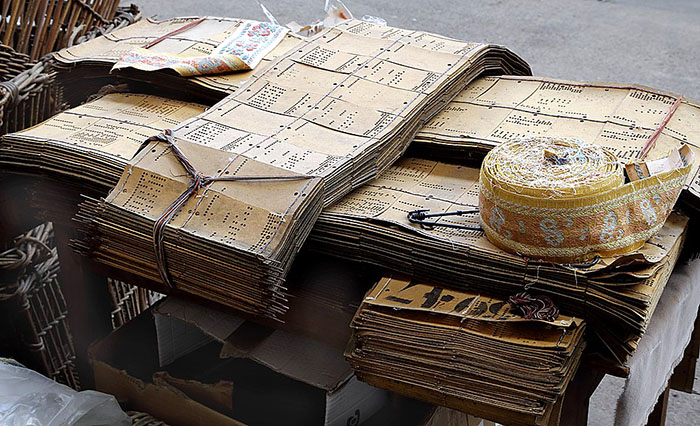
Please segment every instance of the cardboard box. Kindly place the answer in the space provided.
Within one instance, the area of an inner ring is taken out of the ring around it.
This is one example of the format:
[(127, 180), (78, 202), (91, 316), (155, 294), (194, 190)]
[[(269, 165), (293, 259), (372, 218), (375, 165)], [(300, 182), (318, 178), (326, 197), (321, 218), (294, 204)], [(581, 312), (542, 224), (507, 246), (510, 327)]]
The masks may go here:
[[(209, 310), (206, 316), (195, 314), (199, 309), (186, 309), (171, 299), (171, 303), (157, 307), (158, 313), (147, 311), (91, 347), (91, 362), (94, 370), (97, 389), (114, 395), (128, 408), (146, 412), (164, 421), (171, 426), (202, 426), (219, 425), (228, 426), (278, 424), (326, 424), (326, 418), (345, 406), (348, 416), (336, 416), (340, 424), (347, 426), (389, 426), (495, 426), (495, 424), (443, 407), (438, 407), (395, 394), (376, 390), (351, 378), (339, 384), (333, 392), (300, 381), (283, 373), (292, 370), (291, 364), (284, 365), (280, 360), (267, 359), (268, 366), (249, 359), (262, 350), (245, 349), (244, 341), (255, 341), (243, 337), (259, 335), (265, 328)], [(248, 378), (278, 380), (276, 384), (258, 383), (257, 389), (251, 389), (251, 379), (226, 380), (220, 376), (221, 364), (231, 359), (218, 357), (223, 352), (227, 355), (249, 355), (235, 360), (248, 364)], [(319, 387), (324, 380), (327, 386), (334, 380), (326, 380), (327, 374), (333, 370), (331, 361), (336, 355), (319, 363), (327, 367), (322, 371), (312, 366), (319, 364), (314, 358), (304, 358), (308, 371), (316, 371)], [(292, 420), (289, 412), (300, 399), (315, 405), (311, 418)], [(235, 328), (238, 345), (234, 346), (228, 338), (219, 339), (231, 328)], [(212, 334), (206, 334), (192, 323), (178, 319), (183, 313)], [(186, 368), (196, 362), (198, 367), (187, 373)], [(262, 408), (244, 410), (246, 404)], [(317, 355), (333, 354), (339, 350), (331, 350)], [(307, 381), (314, 375), (303, 373)], [(367, 400), (357, 402), (358, 395)], [(295, 353), (291, 346), (285, 352)], [(268, 329), (269, 337), (276, 332)], [(369, 415), (379, 404), (375, 414)]]
[[(97, 390), (113, 394), (130, 408), (149, 413), (173, 426), (313, 424), (329, 426), (343, 426), (363, 423), (387, 403), (388, 393), (358, 381), (343, 356), (340, 350), (306, 338), (255, 324), (184, 302), (178, 303), (165, 299), (166, 304), (157, 304), (158, 313), (148, 310), (91, 347), (91, 359)], [(188, 321), (178, 318), (177, 309), (183, 314)], [(210, 340), (202, 344), (205, 336)]]
[[(214, 425), (231, 426), (242, 426), (242, 423), (196, 400), (163, 379), (164, 372), (160, 371), (158, 362), (157, 339), (152, 314), (146, 311), (90, 347), (90, 360), (93, 370), (96, 389), (113, 395), (128, 409), (149, 413), (171, 425), (204, 426)], [(219, 382), (217, 383), (196, 383), (203, 392), (233, 393), (233, 383)]]
[[(213, 312), (196, 304), (170, 297), (153, 308), (158, 338), (160, 362), (162, 366), (183, 363), (183, 359), (215, 342), (222, 342), (220, 357), (246, 357), (288, 376), (327, 391), (324, 424), (379, 426), (395, 425), (438, 426), (496, 426), (495, 423), (444, 407), (438, 407), (389, 392), (381, 391), (358, 381), (351, 372), (346, 362), (338, 357), (338, 350), (291, 333), (279, 330), (271, 330), (222, 312)], [(274, 382), (264, 388), (269, 392), (280, 392)], [(269, 424), (295, 424), (285, 415), (283, 423), (273, 422)], [(293, 394), (280, 395), (280, 400), (294, 399)], [(259, 424), (253, 418), (249, 418), (250, 424)], [(318, 421), (304, 424), (322, 424)], [(332, 330), (334, 324), (326, 324)], [(284, 366), (281, 370), (275, 366)]]
[[(169, 365), (172, 370), (183, 370), (179, 376), (186, 376), (191, 370), (188, 366), (201, 356), (215, 364), (217, 357), (221, 366), (211, 368), (211, 372), (199, 372), (189, 379), (218, 381), (222, 376), (235, 384), (232, 410), (235, 418), (249, 424), (322, 424), (326, 426), (343, 426), (372, 417), (386, 402), (388, 393), (359, 381), (344, 358), (341, 350), (302, 336), (252, 323), (226, 313), (214, 312), (199, 305), (169, 296), (153, 309), (157, 333), (159, 360), (162, 367)], [(267, 407), (275, 407), (275, 415), (261, 419), (260, 414)]]

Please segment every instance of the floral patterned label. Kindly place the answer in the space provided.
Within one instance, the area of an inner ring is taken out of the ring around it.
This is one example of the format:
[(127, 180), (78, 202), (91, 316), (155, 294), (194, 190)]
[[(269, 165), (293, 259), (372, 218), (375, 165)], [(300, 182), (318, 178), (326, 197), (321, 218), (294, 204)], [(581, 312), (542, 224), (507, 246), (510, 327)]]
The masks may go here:
[(242, 21), (238, 28), (208, 56), (186, 56), (165, 52), (156, 52), (143, 48), (137, 48), (122, 56), (112, 69), (134, 68), (146, 71), (152, 71), (164, 69), (172, 69), (182, 76), (192, 76), (212, 74), (217, 74), (254, 69), (265, 56), (279, 44), (288, 31), (285, 27), (268, 23), (252, 21)]
[(289, 29), (282, 26), (264, 22), (250, 21), (244, 21), (235, 32), (218, 46), (212, 53), (212, 55), (218, 55), (227, 54), (236, 56), (251, 69), (255, 68), (266, 54), (270, 52), (282, 39)]

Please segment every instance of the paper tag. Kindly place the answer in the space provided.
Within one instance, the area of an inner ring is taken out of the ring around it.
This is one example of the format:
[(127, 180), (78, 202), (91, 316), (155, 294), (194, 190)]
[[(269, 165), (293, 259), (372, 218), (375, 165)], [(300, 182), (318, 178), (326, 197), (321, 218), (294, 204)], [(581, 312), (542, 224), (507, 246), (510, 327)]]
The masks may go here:
[(634, 181), (644, 179), (662, 173), (687, 166), (693, 161), (693, 153), (687, 145), (682, 145), (679, 149), (671, 152), (669, 156), (659, 159), (649, 161), (635, 162), (624, 165), (630, 181)]

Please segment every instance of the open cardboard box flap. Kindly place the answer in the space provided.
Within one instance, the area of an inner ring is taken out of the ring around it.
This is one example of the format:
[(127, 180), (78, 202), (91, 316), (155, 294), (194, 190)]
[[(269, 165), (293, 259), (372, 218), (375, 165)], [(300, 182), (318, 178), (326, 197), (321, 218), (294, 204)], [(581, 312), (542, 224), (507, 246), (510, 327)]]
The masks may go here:
[[(161, 333), (171, 332), (175, 343), (179, 334), (189, 329), (189, 343), (177, 346), (190, 350), (192, 341), (204, 340), (210, 344), (214, 340), (227, 344), (229, 337), (240, 337), (245, 333), (255, 336), (262, 331), (259, 327), (227, 315), (221, 316), (216, 312), (203, 310), (194, 305), (170, 298), (168, 303), (159, 304), (153, 312), (145, 312), (91, 347), (90, 352), (97, 389), (113, 394), (122, 402), (127, 402), (131, 408), (149, 413), (173, 426), (207, 426), (212, 425), (241, 426), (246, 424), (216, 410), (230, 408), (231, 397), (236, 391), (235, 383), (222, 380), (208, 383), (174, 377), (161, 369), (158, 351), (159, 344), (155, 325), (160, 319), (185, 317), (188, 321), (169, 321), (172, 327), (167, 327), (161, 322)], [(358, 425), (377, 426), (395, 423), (419, 426), (492, 426), (494, 424), (442, 407), (436, 407), (394, 394), (388, 398), (387, 393), (370, 387), (352, 377), (343, 382), (343, 368), (331, 365), (303, 383), (310, 385), (316, 380), (326, 394), (325, 425)], [(275, 335), (268, 329), (267, 337), (261, 337), (263, 346), (259, 349), (254, 345), (236, 345), (230, 345), (226, 351), (240, 355), (261, 352), (261, 359), (293, 378), (304, 364), (293, 358), (289, 362), (286, 357), (267, 356), (271, 353), (296, 352), (296, 345), (284, 339), (289, 333), (282, 334), (283, 338), (271, 338)], [(306, 361), (309, 370), (316, 369), (316, 361), (323, 356), (315, 356)], [(192, 319), (199, 319), (211, 325), (200, 330)], [(270, 413), (274, 413), (276, 407), (269, 404)], [(372, 407), (382, 407), (373, 415), (376, 410)], [(215, 340), (217, 334), (224, 337)]]
[(343, 425), (368, 418), (380, 409), (387, 399), (387, 392), (370, 386), (357, 380), (350, 366), (344, 358), (341, 350), (309, 338), (281, 330), (274, 329), (243, 320), (231, 314), (210, 310), (200, 305), (170, 296), (157, 304), (153, 309), (157, 331), (160, 365), (164, 366), (214, 341), (222, 344), (220, 358), (246, 358), (275, 372), (299, 382), (324, 391), (325, 395), (325, 426)]
[[(203, 426), (215, 425), (230, 426), (243, 426), (245, 425), (197, 401), (164, 378), (158, 371), (156, 336), (151, 313), (136, 318), (90, 347), (90, 361), (94, 374), (95, 386), (98, 390), (114, 395), (120, 402), (127, 403), (129, 408), (149, 413), (158, 418), (166, 420), (172, 425)], [(233, 383), (224, 381), (211, 384), (188, 382), (189, 390), (196, 394), (206, 395), (212, 392), (218, 395), (233, 393)], [(134, 362), (134, 354), (137, 354), (138, 362)]]
[[(345, 360), (342, 352), (320, 343), (279, 330), (265, 335), (265, 330), (261, 330), (257, 339), (253, 339), (257, 344), (250, 348), (245, 356), (279, 373), (315, 387), (320, 388), (332, 393), (353, 377), (353, 372), (350, 366)], [(238, 333), (234, 332), (226, 341), (222, 350), (222, 356), (228, 356), (233, 353), (242, 353), (241, 351), (247, 349), (239, 346), (240, 340), (236, 338)], [(241, 328), (245, 327), (246, 323)]]
[[(217, 311), (213, 311), (199, 305), (173, 297), (168, 297), (154, 308), (158, 329), (159, 352), (176, 351), (166, 359), (173, 360), (188, 353), (188, 348), (196, 349), (213, 339), (223, 344), (221, 357), (247, 357), (279, 373), (312, 386), (323, 389), (331, 393), (353, 376), (352, 369), (345, 360), (341, 351), (311, 339), (247, 322), (233, 315)], [(179, 323), (184, 322), (193, 326), (210, 339), (205, 338), (191, 328)], [(158, 318), (159, 315), (180, 320), (173, 322)], [(187, 344), (188, 338), (193, 344)]]

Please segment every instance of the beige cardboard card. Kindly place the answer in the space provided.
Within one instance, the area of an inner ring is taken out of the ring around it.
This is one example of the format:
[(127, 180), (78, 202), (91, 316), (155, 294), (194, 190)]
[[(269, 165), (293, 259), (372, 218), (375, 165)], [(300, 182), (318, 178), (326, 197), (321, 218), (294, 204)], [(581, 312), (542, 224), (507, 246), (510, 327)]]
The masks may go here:
[[(187, 201), (168, 225), (208, 240), (269, 256), (286, 237), (286, 230), (294, 213), (319, 183), (318, 179), (301, 177), (294, 180), (283, 180), (293, 174), (287, 171), (261, 163), (246, 157), (234, 155), (200, 145), (177, 140), (177, 145), (199, 173), (205, 176), (237, 177), (280, 177), (280, 179), (213, 182)], [(188, 189), (191, 179), (168, 145), (162, 142), (154, 141), (144, 148), (126, 169), (120, 181), (107, 198), (107, 202), (152, 220), (157, 220), (180, 195)]]
[(18, 133), (20, 137), (51, 141), (68, 145), (75, 149), (114, 156), (125, 162), (131, 159), (141, 145), (143, 141), (167, 128), (174, 126), (203, 112), (204, 106), (197, 104), (178, 101), (148, 95), (115, 93), (109, 94), (75, 108), (61, 113), (38, 125)]
[[(192, 24), (200, 18), (189, 17), (187, 18), (176, 18), (160, 21), (151, 18), (143, 20), (113, 32), (104, 37), (99, 37), (91, 41), (67, 48), (54, 54), (60, 60), (75, 62), (90, 60), (101, 60), (116, 63), (120, 58), (129, 51), (172, 33), (182, 29), (186, 25)], [(206, 18), (203, 22), (164, 40), (156, 44), (152, 48), (154, 52), (164, 52), (189, 56), (198, 56), (211, 51), (240, 25), (241, 20), (228, 18)], [(210, 46), (207, 49), (202, 45)]]
[[(332, 197), (365, 180), (381, 170), (406, 147), (406, 135), (422, 114), (427, 114), (426, 104), (436, 101), (453, 82), (468, 69), (470, 60), (483, 52), (485, 45), (459, 42), (428, 34), (382, 27), (365, 22), (348, 20), (302, 41), (294, 48), (279, 56), (268, 66), (255, 71), (238, 92), (223, 100), (198, 118), (174, 130), (177, 137), (199, 143), (211, 143), (201, 136), (208, 133), (218, 140), (212, 144), (233, 153), (243, 154), (259, 161), (299, 173), (309, 174), (326, 178)], [(367, 172), (350, 176), (351, 172), (359, 169)], [(249, 143), (229, 143), (244, 140)]]
[[(514, 322), (533, 321), (526, 320), (511, 310), (510, 304), (503, 300), (481, 295), (477, 293), (462, 290), (458, 291), (414, 281), (407, 278), (388, 276), (381, 279), (367, 295), (364, 300), (365, 303), (401, 310), (429, 312), (435, 314), (452, 316), (466, 320)], [(580, 323), (581, 320), (564, 315), (560, 315), (552, 324), (561, 327), (566, 327)]]
[[(537, 77), (519, 77), (506, 76), (484, 78), (471, 84), (451, 103), (422, 129), (416, 137), (417, 142), (434, 145), (436, 150), (441, 144), (466, 149), (487, 150), (512, 138), (537, 136), (570, 137), (601, 145), (615, 153), (620, 161), (631, 162), (642, 159), (655, 160), (665, 157), (685, 144), (697, 154), (700, 146), (700, 104), (675, 95), (641, 86), (566, 81)], [(700, 195), (698, 172), (700, 164), (696, 164), (686, 188), (695, 195)]]

